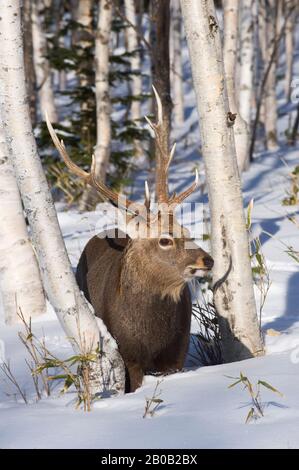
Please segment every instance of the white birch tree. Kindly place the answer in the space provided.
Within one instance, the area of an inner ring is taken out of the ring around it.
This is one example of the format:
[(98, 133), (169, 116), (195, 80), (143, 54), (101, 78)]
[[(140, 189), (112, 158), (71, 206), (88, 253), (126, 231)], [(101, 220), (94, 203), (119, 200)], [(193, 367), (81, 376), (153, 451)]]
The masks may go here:
[[(96, 66), (96, 100), (97, 122), (97, 142), (95, 150), (96, 175), (100, 180), (105, 181), (108, 166), (110, 158), (111, 146), (111, 122), (110, 118), (111, 108), (109, 84), (109, 65), (110, 39), (112, 19), (112, 4), (111, 0), (99, 0), (99, 12), (96, 36), (95, 56)], [(98, 200), (98, 195), (92, 187), (87, 187), (81, 199), (80, 206), (81, 210), (93, 208)]]
[[(271, 151), (276, 151), (278, 147), (277, 142), (277, 110), (276, 87), (276, 72), (277, 60), (273, 60), (268, 75), (265, 87), (265, 95), (264, 102), (265, 110), (264, 119), (266, 138), (266, 148)], [(267, 60), (265, 64), (265, 69), (266, 69), (276, 39), (276, 23), (275, 19), (277, 15), (277, 4), (276, 0), (268, 0), (266, 3), (266, 26), (265, 30), (266, 38)]]
[(294, 29), (297, 13), (295, 7), (295, 0), (287, 1), (287, 6), (293, 9), (292, 13), (288, 15), (288, 9), (285, 5), (285, 12), (288, 16), (286, 20), (285, 33), (285, 52), (286, 62), (285, 85), (285, 96), (288, 103), (290, 101), (291, 95), (292, 90), (291, 85), (293, 73), (294, 46), (295, 39), (294, 34)]
[(41, 2), (37, 0), (33, 0), (32, 5), (32, 13), (31, 17), (32, 21), (32, 38), (33, 42), (34, 64), (41, 113), (43, 116), (46, 110), (52, 122), (57, 122), (57, 113), (55, 104), (53, 86), (52, 88), (51, 72), (49, 62), (47, 58), (47, 41), (43, 27), (43, 22), (44, 20), (41, 9), (43, 6)]
[[(75, 15), (76, 19), (77, 22), (84, 26), (85, 29), (91, 33), (92, 31), (92, 19), (93, 21), (92, 12), (93, 0), (79, 0), (77, 10)], [(80, 37), (81, 45), (83, 40), (83, 48), (84, 46), (84, 38)], [(89, 41), (86, 42), (89, 44)]]
[(7, 137), (10, 145), (12, 161), (19, 189), (32, 232), (32, 237), (42, 275), (44, 288), (50, 301), (67, 336), (74, 339), (73, 344), (75, 350), (96, 352), (99, 343), (102, 354), (98, 354), (98, 361), (91, 364), (93, 371), (92, 392), (97, 392), (112, 387), (119, 391), (123, 391), (125, 378), (123, 362), (120, 356), (115, 342), (100, 319), (96, 319), (90, 306), (85, 300), (76, 283), (66, 251), (59, 226), (55, 209), (41, 164), (31, 126), (26, 95), (23, 56), (23, 50), (20, 19), (20, 0), (11, 0), (7, 3), (0, 2), (0, 50), (5, 50), (1, 62), (1, 76), (0, 103), (3, 115)]
[[(258, 45), (260, 50), (261, 56), (261, 63), (259, 67), (258, 74), (258, 83), (262, 80), (266, 62), (267, 58), (266, 23), (266, 0), (259, 0), (257, 9), (258, 11)], [(265, 122), (265, 99), (264, 94), (261, 97), (260, 113), (259, 120), (264, 126)]]
[[(92, 26), (93, 16), (92, 14), (93, 0), (79, 0), (77, 7), (75, 16), (76, 20), (84, 29), (75, 32), (73, 42), (80, 44), (81, 52), (80, 54), (82, 63), (81, 67), (86, 68), (90, 67), (90, 61), (88, 58), (84, 60), (84, 56), (88, 56), (86, 50), (91, 47), (93, 30)], [(83, 87), (90, 86), (92, 82), (91, 79), (84, 74), (80, 73), (79, 76), (80, 86)], [(83, 102), (81, 105), (81, 109), (84, 113), (88, 108), (88, 102)], [(83, 129), (83, 132), (87, 130), (89, 129)]]
[(225, 73), (230, 112), (236, 117), (233, 125), (238, 165), (239, 171), (242, 172), (247, 166), (249, 151), (249, 134), (248, 127), (241, 115), (237, 105), (236, 86), (235, 88), (236, 76), (236, 67), (237, 51), (239, 43), (239, 8), (240, 2), (236, 2), (235, 0), (224, 0), (223, 4), (224, 14), (224, 34), (223, 53)]
[(246, 158), (244, 162), (244, 168), (248, 168), (249, 164), (250, 126), (251, 128), (251, 115), (253, 92), (253, 77), (254, 55), (254, 39), (253, 8), (254, 0), (242, 0), (241, 5), (241, 11), (240, 26), (241, 30), (240, 39), (240, 68), (239, 91), (239, 107), (240, 115), (247, 125), (248, 131), (245, 136), (246, 142)]
[[(235, 145), (232, 126), (228, 122), (228, 114), (229, 109), (222, 56), (220, 33), (213, 0), (180, 0), (191, 62), (193, 80), (196, 94), (200, 125), (202, 152), (205, 165), (211, 217), (211, 233), (212, 253), (215, 261), (213, 273), (215, 306), (218, 312), (222, 340), (223, 356), (225, 361), (235, 361), (262, 354), (263, 349), (257, 317), (247, 234), (243, 205), (241, 185), (238, 173)], [(227, 277), (222, 278), (227, 273)]]
[[(140, 97), (142, 90), (142, 78), (140, 74), (141, 69), (141, 65), (140, 54), (138, 51), (139, 47), (136, 31), (134, 28), (129, 26), (127, 30), (128, 52), (133, 54), (130, 59), (131, 67), (131, 71), (138, 73), (132, 75), (131, 84), (131, 90), (133, 97)], [(135, 4), (134, 0), (124, 0), (125, 11), (125, 15), (129, 22), (136, 27), (138, 26), (137, 17), (135, 9)], [(141, 120), (141, 103), (138, 99), (132, 102), (131, 109), (131, 116), (132, 120)]]
[[(131, 26), (126, 28), (127, 48), (128, 52), (133, 54), (130, 58), (130, 67), (132, 74), (130, 83), (131, 95), (137, 99), (132, 100), (130, 111), (132, 120), (139, 126), (142, 118), (141, 111), (141, 103), (140, 99), (142, 92), (141, 58), (139, 47), (140, 47), (136, 30), (139, 27), (134, 0), (124, 0), (125, 16)], [(143, 148), (139, 140), (134, 140), (134, 146), (136, 155), (140, 156), (143, 152)]]
[(180, 4), (180, 0), (172, 0), (170, 7), (170, 59), (170, 77), (172, 91), (173, 113), (173, 119), (176, 126), (182, 126), (184, 121), (184, 98), (183, 89), (182, 66), (182, 24)]
[[(24, 317), (28, 322), (30, 317), (35, 317), (45, 312), (46, 307), (44, 294), (38, 264), (29, 237), (23, 211), (22, 203), (12, 167), (10, 163), (8, 147), (6, 141), (2, 122), (0, 128), (0, 288), (5, 321), (9, 326), (20, 321), (18, 314), (20, 309)], [(0, 61), (2, 55), (0, 51)]]

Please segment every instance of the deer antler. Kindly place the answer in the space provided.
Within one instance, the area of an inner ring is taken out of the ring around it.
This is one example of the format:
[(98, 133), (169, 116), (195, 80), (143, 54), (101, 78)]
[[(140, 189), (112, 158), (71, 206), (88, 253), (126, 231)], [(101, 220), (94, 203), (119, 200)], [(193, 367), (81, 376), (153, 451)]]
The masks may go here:
[(163, 109), (161, 100), (156, 88), (152, 85), (157, 105), (157, 122), (153, 123), (148, 117), (144, 117), (154, 132), (157, 146), (159, 150), (156, 165), (156, 195), (158, 203), (179, 204), (183, 202), (191, 193), (195, 191), (198, 186), (199, 179), (197, 170), (196, 169), (195, 182), (186, 190), (177, 196), (175, 193), (170, 197), (168, 191), (168, 173), (169, 167), (175, 153), (176, 143), (171, 148), (170, 152), (165, 152), (165, 146), (164, 141), (165, 137), (163, 134)]
[(169, 202), (172, 204), (180, 204), (190, 195), (196, 190), (199, 184), (199, 176), (198, 171), (199, 170), (195, 169), (195, 180), (193, 184), (186, 190), (181, 193), (182, 194), (177, 195), (174, 193), (171, 197)]
[(163, 134), (163, 110), (161, 100), (157, 91), (153, 85), (152, 87), (154, 92), (157, 105), (157, 122), (153, 123), (148, 117), (144, 117), (154, 132), (156, 145), (158, 148), (156, 166), (156, 192), (157, 202), (162, 203), (167, 203), (169, 195), (168, 194), (168, 190), (167, 173), (171, 158), (173, 155), (173, 151), (169, 154), (165, 152), (165, 145), (164, 141), (165, 137)]
[[(89, 173), (83, 170), (72, 161), (67, 152), (63, 140), (60, 141), (50, 121), (47, 112), (45, 116), (48, 129), (54, 144), (69, 170), (77, 176), (81, 178), (94, 188), (106, 198), (115, 206), (120, 206), (129, 211), (135, 213), (144, 212), (144, 206), (135, 202), (131, 201), (122, 195), (113, 191), (102, 182), (96, 179), (96, 164), (94, 154), (92, 157), (91, 172)], [(146, 204), (147, 202), (147, 195), (146, 197)]]

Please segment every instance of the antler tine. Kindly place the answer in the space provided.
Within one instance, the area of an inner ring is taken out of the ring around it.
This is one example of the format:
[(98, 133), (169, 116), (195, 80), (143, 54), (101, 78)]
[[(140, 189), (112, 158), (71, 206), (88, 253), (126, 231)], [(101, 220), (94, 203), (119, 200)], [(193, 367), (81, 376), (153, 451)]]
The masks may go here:
[(82, 178), (87, 182), (90, 183), (90, 174), (86, 172), (76, 165), (70, 158), (66, 150), (63, 140), (60, 141), (49, 119), (47, 112), (45, 112), (45, 117), (48, 130), (55, 146), (64, 161), (66, 165), (73, 173)]
[(154, 85), (152, 85), (153, 90), (155, 95), (157, 106), (157, 114), (158, 118), (157, 125), (162, 125), (163, 121), (163, 109), (161, 100), (159, 95)]
[(143, 209), (143, 206), (137, 203), (131, 201), (124, 196), (120, 195), (116, 193), (110, 189), (103, 183), (97, 180), (96, 175), (96, 164), (94, 154), (92, 157), (91, 172), (89, 173), (83, 170), (72, 161), (69, 156), (62, 140), (60, 141), (49, 119), (47, 112), (46, 111), (45, 116), (48, 129), (54, 144), (60, 155), (64, 161), (69, 170), (77, 176), (84, 179), (85, 181), (93, 187), (105, 197), (113, 204), (116, 206), (121, 206), (126, 209), (129, 209), (130, 212), (134, 213)]
[(174, 143), (172, 147), (170, 152), (169, 157), (166, 168), (168, 171), (171, 162), (173, 158), (176, 148), (176, 143)]
[(150, 195), (149, 186), (147, 181), (145, 181), (145, 200), (144, 204), (147, 210), (150, 210), (150, 202), (151, 204)]
[(174, 204), (180, 204), (191, 194), (196, 190), (199, 184), (199, 176), (197, 168), (195, 171), (195, 180), (193, 184), (186, 190), (180, 194), (178, 195), (173, 194), (173, 195), (170, 200), (171, 203)]
[(122, 198), (119, 194), (109, 189), (106, 185), (96, 179), (96, 165), (95, 156), (93, 153), (92, 158), (90, 177), (90, 184), (98, 191), (102, 194), (108, 199), (116, 206), (121, 205), (127, 208), (130, 203), (131, 202), (125, 199), (127, 198)]
[(152, 86), (155, 97), (157, 109), (157, 122), (153, 123), (148, 117), (144, 117), (154, 132), (155, 136), (156, 146), (156, 193), (158, 202), (167, 203), (169, 199), (167, 177), (169, 166), (175, 150), (175, 144), (169, 154), (168, 147), (168, 137), (166, 134), (167, 130), (163, 128), (164, 121), (163, 114), (163, 108), (161, 99), (154, 85)]

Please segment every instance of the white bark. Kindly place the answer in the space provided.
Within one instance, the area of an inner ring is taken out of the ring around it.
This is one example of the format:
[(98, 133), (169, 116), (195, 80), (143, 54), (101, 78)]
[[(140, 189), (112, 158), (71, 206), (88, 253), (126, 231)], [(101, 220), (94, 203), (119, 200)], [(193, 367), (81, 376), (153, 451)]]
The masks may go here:
[[(137, 18), (135, 8), (135, 4), (134, 0), (124, 0), (125, 14), (126, 18), (130, 21), (130, 23), (137, 27)], [(128, 27), (127, 32), (128, 52), (133, 52), (138, 50), (139, 48), (138, 40), (136, 32), (133, 27)], [(141, 75), (132, 75), (131, 83), (131, 87), (132, 95), (138, 98), (142, 93), (142, 79)], [(131, 107), (131, 116), (132, 120), (141, 120), (141, 103), (138, 99), (138, 101), (133, 101)], [(140, 53), (136, 52), (130, 59), (131, 65), (131, 71), (136, 72), (141, 72), (141, 66)]]
[(193, 79), (197, 100), (197, 105), (200, 121), (202, 152), (206, 170), (211, 216), (212, 251), (215, 262), (213, 273), (214, 282), (222, 278), (228, 269), (230, 256), (232, 260), (232, 268), (227, 278), (214, 293), (215, 304), (218, 312), (222, 339), (223, 356), (226, 361), (234, 361), (262, 354), (263, 350), (258, 324), (253, 288), (253, 283), (249, 253), (248, 236), (246, 229), (240, 180), (238, 173), (233, 131), (227, 122), (228, 102), (223, 63), (219, 28), (217, 22), (213, 0), (181, 0), (181, 4), (191, 63)]
[(0, 127), (0, 286), (5, 322), (10, 325), (14, 324), (20, 321), (18, 314), (20, 309), (26, 320), (44, 313), (46, 308), (44, 294), (39, 270), (36, 258), (29, 237), (23, 212), (22, 203), (12, 167), (9, 160), (9, 153), (2, 124)]
[[(78, 32), (75, 35), (75, 42), (79, 43), (82, 49), (81, 54), (84, 58), (85, 49), (91, 46), (92, 42), (92, 21), (93, 19), (92, 14), (93, 0), (79, 0), (75, 18), (77, 22), (81, 24), (84, 28), (83, 31)], [(87, 86), (91, 84), (91, 80), (88, 80), (85, 74), (79, 76), (80, 82), (80, 86), (83, 87)], [(88, 107), (88, 103), (83, 102), (81, 106), (83, 113)], [(85, 68), (90, 65), (87, 59), (85, 66)]]
[[(251, 98), (253, 114), (254, 115), (256, 114), (257, 102), (257, 96), (259, 85), (258, 87), (259, 82), (258, 78), (259, 74), (259, 68), (260, 58), (258, 53), (254, 51), (253, 60), (253, 81), (252, 96)], [(259, 26), (259, 3), (254, 1), (252, 6), (253, 26), (253, 50), (258, 52), (259, 48), (259, 40), (258, 36)]]
[[(293, 75), (293, 67), (294, 45), (295, 37), (294, 37), (296, 14), (295, 8), (294, 10), (288, 17), (286, 21), (285, 34), (285, 53), (286, 59), (285, 90), (285, 96), (288, 103), (290, 101), (292, 89), (291, 88), (291, 83)], [(293, 8), (295, 4), (295, 0), (288, 3), (288, 7)], [(287, 7), (285, 13), (288, 14), (288, 9)]]
[[(100, 180), (105, 181), (110, 157), (111, 147), (111, 121), (110, 119), (111, 107), (109, 87), (109, 48), (111, 30), (112, 16), (112, 2), (109, 0), (99, 0), (99, 12), (95, 51), (96, 71), (96, 100), (97, 122), (97, 142), (95, 150), (96, 175)], [(93, 207), (98, 199), (98, 196), (93, 188), (87, 187), (83, 195), (80, 204), (80, 209), (83, 210)]]
[(92, 12), (93, 0), (79, 0), (78, 4), (78, 8), (76, 14), (76, 21), (82, 25), (83, 25), (85, 29), (91, 32), (92, 32)]
[(238, 108), (236, 100), (236, 89), (235, 85), (236, 75), (236, 67), (237, 51), (239, 43), (239, 27), (238, 23), (239, 11), (239, 3), (234, 0), (224, 0), (223, 4), (224, 12), (224, 39), (223, 54), (229, 106), (231, 113), (236, 114), (236, 118), (233, 125), (239, 172), (242, 172), (247, 166), (249, 150), (249, 136), (248, 127), (241, 114)]
[[(126, 29), (127, 47), (128, 52), (135, 52), (133, 56), (130, 59), (130, 63), (131, 72), (136, 72), (137, 74), (132, 74), (131, 83), (131, 96), (137, 98), (137, 100), (132, 101), (130, 110), (131, 114), (131, 119), (140, 125), (140, 120), (142, 119), (141, 108), (141, 102), (140, 100), (142, 92), (141, 58), (141, 55), (139, 50), (140, 46), (136, 31), (133, 27), (129, 27)], [(136, 27), (139, 27), (134, 0), (124, 0), (125, 11), (125, 15), (129, 22)], [(143, 153), (143, 148), (141, 143), (139, 140), (135, 140), (134, 145), (136, 156), (141, 156)]]
[[(11, 148), (11, 154), (18, 185), (32, 232), (32, 236), (37, 255), (45, 289), (50, 302), (54, 308), (62, 326), (67, 336), (75, 340), (81, 351), (93, 350), (100, 344), (100, 349), (106, 354), (100, 355), (99, 360), (94, 366), (94, 372), (93, 391), (114, 388), (122, 391), (124, 387), (124, 368), (114, 340), (108, 333), (102, 321), (96, 318), (77, 286), (66, 251), (60, 230), (55, 209), (43, 170), (32, 131), (26, 97), (20, 17), (20, 7), (19, 0), (11, 0), (6, 4), (0, 3), (0, 50), (6, 50), (1, 59), (1, 76), (0, 103), (4, 112), (4, 119)], [(110, 380), (109, 385), (103, 383), (102, 369), (105, 381)]]
[(180, 0), (172, 0), (171, 4), (170, 33), (170, 72), (172, 92), (173, 112), (173, 118), (176, 126), (182, 126), (184, 121), (184, 100), (182, 74), (183, 76), (182, 67), (182, 24), (180, 4)]
[[(249, 130), (251, 126), (251, 116), (253, 87), (253, 74), (254, 52), (253, 48), (254, 46), (254, 41), (253, 6), (253, 0), (242, 0), (241, 5), (241, 19), (240, 26), (241, 24), (240, 50), (240, 71), (239, 94), (239, 110), (241, 116), (246, 123)], [(249, 163), (249, 157), (250, 131), (246, 135), (246, 149), (247, 147), (246, 159), (243, 166), (248, 169)]]
[[(262, 80), (263, 75), (265, 67), (267, 56), (267, 52), (266, 29), (266, 0), (259, 0), (258, 5), (258, 37), (259, 47), (261, 52), (262, 64), (261, 70), (259, 70), (260, 74), (259, 81)], [(263, 94), (261, 104), (259, 121), (265, 125), (265, 98)]]
[(47, 42), (45, 34), (43, 30), (43, 18), (41, 10), (42, 4), (39, 0), (34, 0), (32, 3), (32, 37), (33, 41), (34, 63), (38, 92), (40, 106), (42, 118), (47, 110), (51, 122), (57, 122), (57, 115), (52, 84), (51, 77), (51, 72), (49, 62), (46, 57), (47, 53)]
[[(266, 145), (267, 149), (271, 151), (276, 151), (278, 147), (277, 142), (277, 111), (276, 88), (276, 69), (277, 61), (273, 60), (268, 76), (265, 88), (265, 98), (264, 102), (265, 110), (264, 123), (265, 121)], [(276, 38), (276, 26), (275, 22), (276, 0), (268, 0), (266, 8), (266, 46), (267, 50), (265, 68), (266, 69), (269, 62)]]
[(96, 173), (103, 182), (105, 179), (110, 156), (111, 144), (111, 119), (110, 121), (111, 108), (109, 86), (109, 54), (110, 50), (109, 46), (111, 30), (112, 16), (112, 3), (108, 0), (100, 0), (100, 9), (98, 21), (98, 26), (96, 40), (96, 98), (97, 120), (97, 143), (95, 151), (96, 168)]

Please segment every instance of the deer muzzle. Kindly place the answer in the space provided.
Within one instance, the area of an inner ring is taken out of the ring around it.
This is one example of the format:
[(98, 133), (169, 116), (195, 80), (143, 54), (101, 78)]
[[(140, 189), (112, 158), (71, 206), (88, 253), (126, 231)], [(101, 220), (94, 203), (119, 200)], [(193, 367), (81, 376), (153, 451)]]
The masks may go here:
[(206, 254), (205, 256), (199, 256), (194, 264), (191, 265), (187, 268), (189, 276), (194, 277), (198, 276), (201, 277), (205, 275), (207, 271), (211, 270), (213, 268), (214, 262), (213, 258), (210, 256)]

